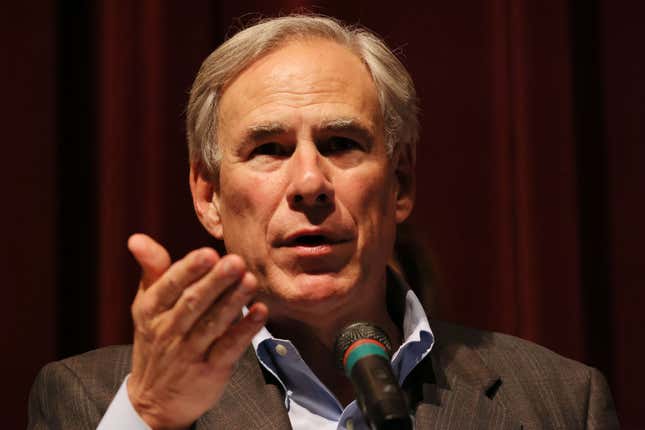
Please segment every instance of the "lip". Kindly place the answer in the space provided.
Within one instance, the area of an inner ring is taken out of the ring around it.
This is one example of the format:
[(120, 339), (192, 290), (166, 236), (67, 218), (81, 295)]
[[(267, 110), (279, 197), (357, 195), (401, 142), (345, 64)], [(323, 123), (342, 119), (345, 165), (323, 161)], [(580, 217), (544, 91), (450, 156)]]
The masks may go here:
[[(355, 249), (356, 237), (351, 230), (338, 225), (332, 226), (309, 226), (292, 231), (287, 234), (278, 236), (273, 245), (281, 260), (290, 264), (297, 264), (300, 270), (309, 273), (336, 272), (350, 259)], [(305, 236), (322, 236), (325, 240), (300, 240)]]
[(279, 248), (280, 252), (284, 252), (286, 256), (290, 256), (290, 258), (295, 258), (299, 260), (303, 263), (306, 261), (319, 263), (323, 261), (327, 261), (331, 258), (333, 260), (347, 255), (351, 253), (352, 245), (352, 241), (348, 240), (343, 241), (309, 246), (298, 245), (290, 246), (286, 246)]
[[(335, 245), (341, 244), (352, 240), (349, 235), (323, 228), (308, 228), (295, 231), (287, 235), (283, 238), (277, 241), (277, 247), (286, 247), (313, 251), (319, 248), (331, 248)], [(307, 237), (308, 236), (322, 236), (324, 239), (324, 243), (307, 245), (297, 241), (302, 238)]]
[(321, 257), (332, 254), (334, 247), (338, 244), (320, 244), (322, 245), (308, 246), (293, 246), (288, 248), (298, 256), (301, 257)]

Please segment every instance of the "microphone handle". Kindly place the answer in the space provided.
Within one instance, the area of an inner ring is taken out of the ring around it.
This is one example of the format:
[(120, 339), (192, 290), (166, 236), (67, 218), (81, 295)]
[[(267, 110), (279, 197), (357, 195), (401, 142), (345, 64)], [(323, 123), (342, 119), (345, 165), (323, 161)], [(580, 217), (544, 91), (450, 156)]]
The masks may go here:
[(359, 406), (372, 430), (412, 430), (412, 424), (405, 399), (405, 396), (394, 377), (388, 360), (380, 355), (367, 355), (360, 359), (354, 364), (350, 377), (356, 393)]

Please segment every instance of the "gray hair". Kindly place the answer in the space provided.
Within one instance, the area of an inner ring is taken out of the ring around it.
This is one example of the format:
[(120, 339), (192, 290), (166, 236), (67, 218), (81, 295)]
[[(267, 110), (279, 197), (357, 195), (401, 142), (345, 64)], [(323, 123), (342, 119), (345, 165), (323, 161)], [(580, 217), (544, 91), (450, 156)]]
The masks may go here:
[(414, 161), (416, 143), (419, 135), (418, 102), (415, 88), (410, 75), (395, 55), (378, 36), (364, 28), (345, 25), (339, 21), (328, 17), (308, 15), (291, 15), (282, 17), (266, 19), (239, 32), (222, 44), (204, 60), (192, 86), (187, 112), (187, 133), (190, 161), (201, 165), (205, 172), (214, 177), (218, 170), (222, 155), (217, 144), (217, 125), (218, 103), (224, 88), (249, 65), (261, 57), (282, 46), (290, 40), (317, 37), (337, 42), (357, 55), (367, 67), (375, 84), (383, 118), (388, 156), (407, 150)]

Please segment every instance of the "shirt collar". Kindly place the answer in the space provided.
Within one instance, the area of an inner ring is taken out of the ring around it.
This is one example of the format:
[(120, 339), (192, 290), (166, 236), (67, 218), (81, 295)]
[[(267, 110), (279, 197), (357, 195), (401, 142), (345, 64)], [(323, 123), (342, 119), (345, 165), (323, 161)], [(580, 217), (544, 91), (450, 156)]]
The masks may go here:
[[(435, 340), (425, 311), (417, 296), (398, 272), (388, 267), (387, 271), (388, 287), (388, 310), (402, 330), (404, 340), (400, 347), (394, 353), (391, 360), (394, 373), (398, 376), (399, 383), (403, 382), (416, 365), (424, 359), (432, 349)], [(275, 357), (271, 357), (268, 364), (265, 353), (263, 360), (258, 354), (259, 346), (268, 340), (275, 341), (285, 341), (287, 340), (274, 338), (264, 325), (251, 341), (256, 354), (265, 368), (277, 378), (286, 393), (288, 389), (278, 375)], [(274, 354), (274, 348), (266, 348), (270, 355)], [(395, 316), (402, 314), (402, 321)], [(245, 315), (249, 310), (245, 307), (243, 311)]]
[[(388, 268), (388, 310), (396, 323), (400, 325), (404, 340), (398, 349), (392, 356), (392, 368), (401, 385), (410, 373), (430, 352), (434, 344), (434, 335), (432, 331), (425, 311), (417, 296), (400, 274), (395, 270)], [(403, 302), (399, 297), (404, 297)], [(400, 316), (397, 321), (396, 315)]]

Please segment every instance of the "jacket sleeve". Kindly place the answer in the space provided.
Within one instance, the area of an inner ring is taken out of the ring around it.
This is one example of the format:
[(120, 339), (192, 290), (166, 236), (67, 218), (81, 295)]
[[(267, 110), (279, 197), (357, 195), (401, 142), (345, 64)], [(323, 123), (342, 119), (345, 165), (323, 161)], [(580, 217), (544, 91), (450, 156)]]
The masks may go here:
[(588, 404), (587, 411), (586, 428), (590, 430), (620, 429), (620, 427), (613, 401), (608, 385), (605, 378), (598, 370), (591, 368), (588, 396)]
[(28, 417), (28, 430), (52, 430), (73, 428), (78, 429), (95, 429), (100, 420), (101, 414), (78, 377), (64, 364), (60, 362), (55, 362), (47, 365), (40, 371), (32, 387), (29, 398)]

